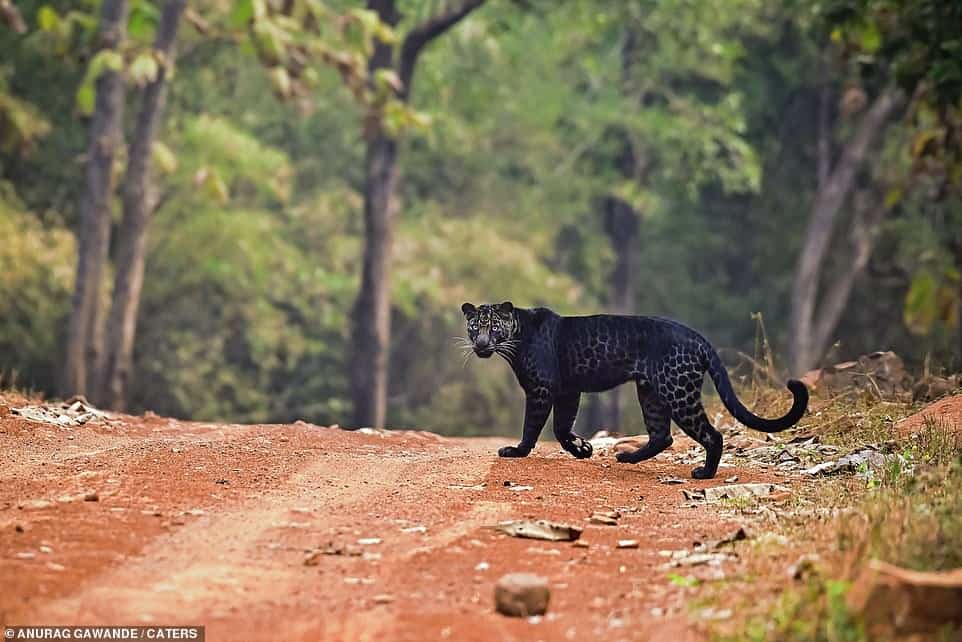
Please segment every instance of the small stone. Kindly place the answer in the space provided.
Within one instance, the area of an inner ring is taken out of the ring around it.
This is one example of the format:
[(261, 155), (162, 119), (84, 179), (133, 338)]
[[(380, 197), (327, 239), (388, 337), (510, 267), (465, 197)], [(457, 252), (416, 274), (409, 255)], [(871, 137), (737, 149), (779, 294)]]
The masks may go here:
[(734, 475), (732, 476), (724, 479), (725, 484), (733, 484), (738, 481), (738, 475)]
[(543, 615), (547, 610), (550, 597), (550, 592), (547, 579), (539, 576), (527, 573), (513, 573), (501, 577), (495, 587), (494, 594), (496, 609), (501, 614), (514, 617), (526, 617), (534, 615)]
[(89, 492), (84, 495), (83, 500), (86, 502), (98, 502), (100, 498), (98, 493), (94, 491), (95, 492)]
[(316, 551), (312, 551), (305, 556), (303, 563), (306, 566), (316, 566), (320, 563), (320, 559), (323, 553), (315, 550)]
[(38, 510), (42, 510), (50, 508), (54, 506), (54, 503), (46, 500), (30, 500), (32, 501), (25, 502), (20, 505), (21, 510), (29, 511)]
[(52, 562), (47, 562), (45, 566), (50, 570), (59, 572), (65, 570), (65, 566), (58, 563)]
[(362, 546), (376, 545), (382, 542), (381, 538), (362, 538), (357, 540), (357, 543)]
[(617, 520), (607, 515), (595, 513), (588, 519), (589, 523), (601, 525), (608, 525), (613, 526), (618, 524)]
[(375, 604), (388, 604), (394, 601), (394, 597), (392, 595), (384, 594), (378, 594), (373, 597), (372, 600)]
[(590, 544), (590, 543), (584, 540), (576, 540), (573, 544), (574, 547), (583, 548), (589, 548)]
[(482, 561), (477, 564), (474, 570), (478, 572), (487, 571), (490, 567), (489, 563)]
[(623, 540), (618, 540), (617, 544), (617, 548), (622, 549), (635, 549), (639, 548), (639, 541), (632, 539), (625, 539)]
[(39, 547), (39, 551), (46, 554), (51, 554), (53, 553), (53, 549), (49, 546), (45, 545), (43, 545)]
[(23, 560), (30, 560), (35, 558), (36, 554), (32, 552), (20, 552), (15, 554), (15, 558)]
[(28, 524), (24, 523), (16, 523), (14, 526), (14, 530), (19, 533), (27, 532), (30, 528)]

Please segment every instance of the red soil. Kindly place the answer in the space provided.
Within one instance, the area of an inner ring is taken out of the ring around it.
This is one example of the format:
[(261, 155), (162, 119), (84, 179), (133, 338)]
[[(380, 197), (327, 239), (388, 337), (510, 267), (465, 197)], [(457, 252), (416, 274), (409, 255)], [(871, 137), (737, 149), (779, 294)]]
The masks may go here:
[[(207, 625), (207, 640), (701, 640), (704, 636), (689, 600), (692, 590), (671, 583), (671, 574), (703, 576), (718, 571), (707, 567), (665, 570), (659, 550), (690, 549), (694, 541), (720, 537), (737, 525), (716, 506), (688, 506), (679, 490), (724, 484), (721, 478), (737, 474), (740, 481), (787, 481), (770, 471), (723, 468), (715, 481), (689, 480), (691, 464), (676, 464), (669, 452), (636, 467), (616, 463), (610, 454), (578, 462), (547, 441), (526, 459), (499, 459), (494, 452), (511, 439), (448, 439), (417, 431), (368, 434), (302, 424), (245, 426), (182, 422), (155, 417), (118, 416), (114, 421), (68, 428), (30, 422), (7, 412), (0, 399), (0, 578), (0, 625), (111, 624)], [(503, 573), (530, 571), (548, 577), (552, 592), (548, 615), (533, 621), (503, 617), (493, 610), (493, 585)], [(589, 547), (508, 537), (487, 527), (501, 520), (526, 517), (554, 519), (582, 525)], [(321, 555), (314, 566), (304, 564), (306, 552), (332, 544), (357, 546), (368, 556)], [(619, 509), (623, 515), (616, 527), (586, 524), (595, 509)], [(639, 539), (639, 549), (616, 549), (618, 539)], [(665, 475), (688, 479), (681, 487), (658, 482)], [(505, 487), (506, 480), (534, 488), (518, 492)], [(673, 449), (675, 454), (692, 444), (679, 436)], [(380, 538), (381, 543), (358, 546), (360, 538)], [(49, 500), (51, 506), (36, 508), (34, 500)], [(83, 501), (88, 493), (96, 493), (99, 501)]]

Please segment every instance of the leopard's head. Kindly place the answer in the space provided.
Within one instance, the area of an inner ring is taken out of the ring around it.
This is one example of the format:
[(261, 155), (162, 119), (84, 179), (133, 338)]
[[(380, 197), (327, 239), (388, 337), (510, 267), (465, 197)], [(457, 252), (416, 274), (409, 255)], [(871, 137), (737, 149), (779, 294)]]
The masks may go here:
[(518, 327), (518, 323), (513, 304), (509, 301), (498, 304), (483, 304), (476, 307), (470, 303), (464, 303), (461, 308), (465, 317), (468, 336), (472, 348), (476, 355), (482, 358), (488, 358), (497, 352), (510, 359), (514, 352)]

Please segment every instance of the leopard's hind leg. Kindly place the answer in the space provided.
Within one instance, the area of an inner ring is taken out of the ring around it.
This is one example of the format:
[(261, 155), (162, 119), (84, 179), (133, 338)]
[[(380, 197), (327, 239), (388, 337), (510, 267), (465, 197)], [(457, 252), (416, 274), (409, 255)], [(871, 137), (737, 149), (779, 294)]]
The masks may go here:
[(692, 477), (696, 479), (709, 479), (715, 476), (721, 458), (723, 446), (723, 440), (722, 436), (709, 421), (701, 402), (699, 390), (694, 401), (689, 397), (672, 401), (672, 418), (685, 433), (700, 444), (706, 449), (706, 461), (704, 466), (695, 468), (692, 472)]
[(624, 463), (637, 463), (651, 458), (659, 454), (671, 445), (673, 441), (670, 432), (671, 409), (648, 385), (639, 383), (637, 387), (638, 397), (642, 410), (649, 438), (647, 445), (630, 452), (619, 452), (616, 456), (617, 461)]

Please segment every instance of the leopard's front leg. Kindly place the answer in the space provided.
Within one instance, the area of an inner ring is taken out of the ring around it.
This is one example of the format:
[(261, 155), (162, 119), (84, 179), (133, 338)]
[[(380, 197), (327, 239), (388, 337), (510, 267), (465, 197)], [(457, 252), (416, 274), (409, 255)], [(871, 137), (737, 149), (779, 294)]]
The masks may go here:
[(523, 433), (521, 441), (517, 446), (508, 446), (500, 448), (497, 454), (501, 457), (526, 457), (534, 447), (544, 426), (552, 406), (552, 399), (548, 391), (542, 387), (526, 395), (526, 401)]

